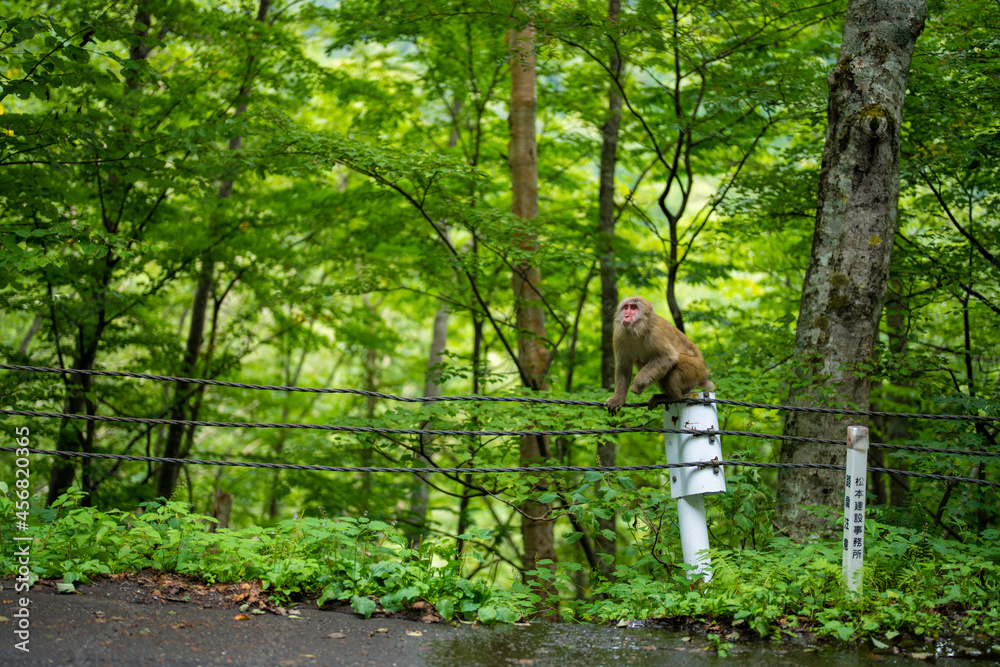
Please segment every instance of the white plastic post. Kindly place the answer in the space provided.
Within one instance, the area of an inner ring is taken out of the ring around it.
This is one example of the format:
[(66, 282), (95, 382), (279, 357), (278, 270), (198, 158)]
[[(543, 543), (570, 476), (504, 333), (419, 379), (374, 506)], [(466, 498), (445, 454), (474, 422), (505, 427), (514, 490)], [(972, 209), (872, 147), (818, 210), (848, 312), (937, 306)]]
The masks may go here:
[(869, 443), (869, 432), (867, 427), (851, 425), (848, 429), (844, 507), (843, 557), (842, 562), (843, 573), (848, 589), (856, 593), (861, 587), (864, 558), (864, 532), (867, 478), (867, 458)]
[[(722, 466), (690, 467), (670, 469), (671, 494), (677, 501), (678, 517), (684, 563), (694, 566), (689, 575), (709, 582), (712, 577), (704, 494), (726, 492), (725, 478)], [(698, 462), (722, 460), (721, 436), (715, 435), (688, 435), (681, 433), (666, 433), (665, 448), (668, 463)], [(674, 403), (665, 407), (664, 428), (702, 431), (718, 429), (717, 404), (694, 404)], [(686, 395), (693, 398), (714, 399), (714, 393), (699, 392)]]

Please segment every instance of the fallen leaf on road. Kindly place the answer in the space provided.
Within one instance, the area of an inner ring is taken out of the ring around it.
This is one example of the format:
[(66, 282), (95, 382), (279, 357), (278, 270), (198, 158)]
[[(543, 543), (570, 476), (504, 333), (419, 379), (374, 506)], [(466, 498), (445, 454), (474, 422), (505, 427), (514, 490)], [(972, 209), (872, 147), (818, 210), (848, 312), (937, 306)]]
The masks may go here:
[(238, 620), (242, 621), (245, 620), (249, 620), (250, 618), (248, 615), (244, 614), (239, 614), (232, 619), (234, 620)]
[(422, 636), (422, 632), (420, 631), (414, 630), (410, 630), (405, 633), (409, 636), (418, 637)]
[(339, 632), (334, 632), (327, 635), (326, 634), (326, 638), (335, 639), (341, 639), (346, 638), (346, 634)]

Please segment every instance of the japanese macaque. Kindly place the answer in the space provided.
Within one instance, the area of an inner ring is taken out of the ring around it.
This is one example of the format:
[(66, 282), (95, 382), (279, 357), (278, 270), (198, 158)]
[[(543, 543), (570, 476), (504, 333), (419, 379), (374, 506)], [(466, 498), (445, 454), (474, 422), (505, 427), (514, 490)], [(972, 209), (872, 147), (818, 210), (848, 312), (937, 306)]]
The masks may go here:
[[(604, 403), (613, 415), (625, 404), (627, 389), (640, 395), (650, 384), (657, 383), (664, 395), (654, 395), (647, 405), (651, 408), (666, 402), (678, 400), (698, 385), (706, 391), (715, 391), (715, 385), (708, 378), (708, 371), (700, 350), (684, 333), (655, 313), (650, 302), (640, 297), (627, 297), (619, 303), (615, 316), (613, 338), (616, 366), (614, 395)], [(639, 369), (633, 381), (633, 366)]]

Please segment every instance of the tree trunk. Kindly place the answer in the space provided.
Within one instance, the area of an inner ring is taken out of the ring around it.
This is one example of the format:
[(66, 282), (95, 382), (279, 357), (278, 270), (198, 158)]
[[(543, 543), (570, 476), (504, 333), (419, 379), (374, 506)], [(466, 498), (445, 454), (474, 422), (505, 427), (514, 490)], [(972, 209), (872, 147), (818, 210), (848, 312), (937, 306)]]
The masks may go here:
[(209, 522), (208, 532), (213, 533), (229, 527), (229, 522), (234, 495), (223, 492), (221, 488), (216, 487), (214, 491), (212, 515), (219, 523)]
[[(204, 336), (208, 298), (215, 289), (214, 260), (209, 250), (202, 257), (198, 283), (193, 300), (191, 323), (181, 371), (183, 376), (190, 377), (195, 373)], [(180, 463), (164, 463), (160, 465), (156, 496), (167, 498), (172, 496), (180, 469)], [(177, 383), (170, 419), (181, 420), (187, 419), (190, 383)], [(173, 424), (168, 429), (163, 456), (169, 458), (178, 458), (185, 433), (185, 426)], [(250, 93), (250, 83), (254, 75), (254, 63), (256, 59), (251, 46), (251, 53), (247, 58), (247, 77), (238, 94), (238, 103), (234, 113), (238, 116), (246, 112)], [(229, 199), (232, 194), (233, 180), (229, 177), (220, 182), (217, 200)], [(264, 23), (270, 4), (270, 0), (260, 0), (257, 21)], [(239, 150), (242, 146), (242, 137), (236, 136), (229, 140), (229, 150)], [(193, 440), (193, 431), (189, 435)]]
[[(92, 299), (97, 306), (96, 312), (91, 315), (94, 324), (86, 323), (80, 324), (77, 339), (77, 355), (73, 368), (91, 370), (96, 360), (100, 341), (105, 327), (106, 301), (103, 293), (109, 289), (116, 264), (119, 259), (113, 252), (108, 252), (103, 258), (104, 268), (97, 294), (92, 295)], [(63, 419), (57, 436), (60, 450), (89, 452), (93, 450), (95, 423), (89, 421), (84, 430), (70, 420)], [(66, 376), (67, 395), (64, 410), (66, 414), (96, 413), (96, 405), (86, 397), (91, 385), (91, 378), (87, 376)], [(73, 461), (59, 458), (53, 460), (46, 503), (51, 504), (71, 486), (75, 475)], [(141, 38), (147, 36), (151, 22), (151, 15), (146, 2), (139, 2), (135, 15), (134, 34)], [(90, 459), (82, 458), (81, 463), (81, 489), (89, 494), (92, 489), (92, 481), (90, 475)], [(137, 61), (146, 59), (152, 49), (141, 40), (130, 48), (130, 60)], [(107, 215), (103, 216), (103, 224), (106, 232), (111, 235), (117, 234), (120, 217), (116, 219)], [(122, 98), (127, 99), (130, 93), (139, 89), (140, 85), (137, 79), (128, 76)], [(59, 347), (56, 310), (52, 311), (54, 336)], [(108, 185), (116, 185), (121, 181), (113, 171), (108, 174)], [(26, 353), (30, 335), (25, 340), (22, 350)], [(87, 505), (91, 502), (89, 496), (83, 499), (82, 504)]]
[[(619, 298), (614, 248), (616, 218), (615, 214), (614, 187), (618, 139), (623, 102), (617, 82), (612, 81), (609, 86), (608, 116), (602, 127), (602, 145), (600, 171), (599, 206), (599, 232), (598, 236), (600, 257), (602, 325), (601, 352), (601, 385), (609, 391), (613, 390), (615, 381), (615, 364), (613, 342), (613, 320)], [(598, 552), (614, 557), (616, 553), (616, 541), (605, 537), (604, 531), (616, 532), (616, 513), (609, 518), (598, 518), (599, 532), (595, 539)], [(610, 440), (601, 440), (597, 446), (597, 459), (602, 466), (614, 466), (616, 459), (616, 444)], [(615, 77), (621, 76), (622, 62), (614, 49), (609, 60), (609, 68)], [(609, 20), (613, 23), (617, 21), (621, 6), (621, 0), (609, 0)], [(606, 578), (610, 578), (614, 569), (614, 563), (599, 559), (601, 574)]]
[[(512, 183), (513, 213), (525, 220), (536, 219), (538, 212), (537, 148), (535, 134), (535, 123), (537, 106), (535, 72), (535, 27), (529, 24), (520, 31), (512, 30), (510, 36), (511, 60), (510, 146), (509, 157)], [(545, 319), (539, 290), (541, 278), (539, 268), (523, 262), (514, 268), (512, 280), (518, 336), (518, 355), (527, 388), (534, 390), (546, 389), (547, 384), (543, 375), (548, 355), (542, 341), (545, 336)], [(528, 517), (545, 515), (550, 508), (547, 504), (528, 501), (520, 509), (528, 516), (522, 517), (521, 530), (524, 550), (523, 565), (526, 570), (535, 569), (537, 561), (555, 558), (552, 522), (534, 520)], [(522, 466), (537, 462), (549, 451), (546, 439), (530, 436), (520, 439), (520, 462)], [(537, 236), (531, 232), (524, 232), (516, 241), (519, 248), (530, 253), (538, 249)], [(542, 595), (541, 607), (546, 608), (546, 599), (555, 592), (544, 585), (537, 591)], [(544, 479), (536, 485), (535, 491), (542, 493), (548, 486)]]
[[(926, 0), (850, 0), (838, 62), (829, 76), (828, 127), (821, 172), (817, 215), (810, 262), (803, 287), (795, 346), (796, 378), (789, 401), (798, 405), (815, 405), (823, 402), (868, 409), (870, 385), (861, 365), (872, 359), (888, 280), (890, 256), (895, 233), (899, 180), (900, 127), (911, 56), (925, 19)], [(808, 505), (840, 508), (843, 474), (837, 471), (779, 469), (777, 496), (777, 521), (799, 539), (816, 534), (829, 523), (806, 510)], [(785, 434), (845, 441), (847, 424), (859, 422), (857, 418), (788, 412)], [(786, 463), (843, 464), (844, 448), (839, 445), (784, 443), (780, 459)]]
[[(49, 506), (72, 486), (75, 475), (73, 460), (57, 457), (52, 461), (46, 505)], [(80, 375), (67, 375), (64, 380), (67, 391), (64, 407), (65, 414), (86, 414), (86, 395), (90, 388), (92, 376)], [(92, 450), (92, 443), (77, 421), (62, 418), (57, 437), (57, 450), (85, 452)], [(73, 368), (89, 369), (93, 367), (96, 354), (80, 356), (74, 364)], [(89, 492), (89, 485), (81, 477), (81, 489)], [(89, 504), (89, 499), (85, 499), (84, 504)], [(92, 349), (96, 352), (96, 343)]]
[[(602, 354), (601, 368), (602, 386), (610, 391), (614, 387), (615, 369), (613, 341), (613, 320), (618, 301), (617, 273), (614, 253), (615, 221), (614, 184), (617, 154), (617, 148), (623, 101), (617, 83), (613, 80), (609, 86), (609, 114), (602, 128), (602, 145), (600, 169), (599, 208), (599, 232), (598, 236), (601, 282), (602, 330), (601, 346)], [(621, 61), (614, 50), (610, 56), (609, 68), (617, 78), (621, 71)], [(611, 22), (616, 22), (620, 9), (620, 0), (609, 0), (609, 18)]]
[[(428, 358), (424, 390), (424, 397), (441, 397), (441, 386), (433, 371), (444, 359), (444, 351), (446, 347), (450, 314), (443, 301), (434, 317), (432, 329), (432, 338)], [(414, 546), (427, 535), (427, 514), (429, 507), (429, 485), (422, 479), (414, 474), (413, 481), (415, 486), (410, 499), (410, 521), (406, 529), (409, 542)], [(420, 439), (422, 454), (425, 447), (434, 440), (434, 436), (422, 435)], [(427, 458), (421, 457), (414, 464), (423, 468)]]

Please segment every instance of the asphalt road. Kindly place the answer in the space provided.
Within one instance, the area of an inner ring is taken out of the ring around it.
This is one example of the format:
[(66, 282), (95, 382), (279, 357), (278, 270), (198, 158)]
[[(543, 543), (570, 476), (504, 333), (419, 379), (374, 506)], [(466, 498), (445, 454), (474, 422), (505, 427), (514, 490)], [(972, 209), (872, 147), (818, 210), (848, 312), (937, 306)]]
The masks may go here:
[[(654, 622), (622, 627), (565, 623), (534, 623), (527, 626), (474, 627), (445, 623), (427, 606), (410, 610), (406, 615), (363, 619), (347, 609), (323, 612), (309, 602), (280, 609), (260, 591), (259, 584), (245, 582), (212, 587), (162, 573), (146, 573), (99, 580), (92, 586), (80, 586), (75, 594), (57, 594), (54, 582), (41, 582), (26, 595), (15, 591), (12, 579), (0, 579), (0, 665), (78, 665), (83, 666), (208, 665), (231, 664), (249, 666), (329, 665), (395, 667), (507, 667), (515, 664), (536, 667), (691, 667), (752, 664), (756, 667), (847, 667), (854, 666), (903, 667), (921, 663), (915, 657), (935, 661), (938, 667), (960, 666), (969, 663), (957, 656), (986, 658), (986, 654), (946, 641), (935, 649), (909, 648), (910, 653), (874, 653), (864, 644), (815, 643), (806, 637), (776, 643), (733, 639), (730, 658), (718, 656), (703, 632), (660, 627)], [(28, 598), (28, 652), (18, 649), (23, 597)]]
[(92, 587), (80, 587), (78, 594), (56, 594), (52, 586), (40, 585), (29, 591), (29, 653), (15, 647), (22, 640), (14, 634), (21, 619), (16, 617), (24, 594), (15, 592), (12, 580), (0, 580), (0, 665), (209, 665), (226, 664), (249, 665), (312, 665), (379, 666), (423, 664), (435, 641), (469, 630), (442, 623), (430, 623), (394, 618), (363, 619), (351, 613), (318, 610), (314, 605), (301, 605), (297, 615), (241, 613), (240, 608), (220, 607), (215, 599), (206, 602), (193, 595), (188, 602), (169, 601), (146, 594), (143, 602), (136, 593), (103, 581)]

